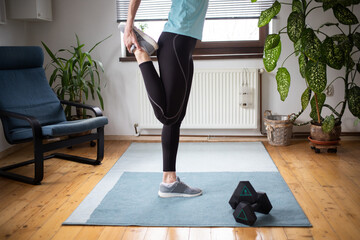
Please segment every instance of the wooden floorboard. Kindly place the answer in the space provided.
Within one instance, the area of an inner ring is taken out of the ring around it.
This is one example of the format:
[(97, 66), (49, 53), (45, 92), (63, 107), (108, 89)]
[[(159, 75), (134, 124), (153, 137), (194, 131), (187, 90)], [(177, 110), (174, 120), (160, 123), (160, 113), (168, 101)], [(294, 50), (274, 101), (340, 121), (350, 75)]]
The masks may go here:
[[(360, 140), (343, 141), (336, 154), (324, 152), (317, 154), (311, 150), (306, 140), (294, 140), (290, 146), (282, 147), (275, 147), (263, 142), (266, 148), (293, 194), (308, 217), (314, 227), (308, 228), (287, 227), (261, 228), (205, 228), (143, 227), (85, 226), (62, 226), (62, 224), (111, 168), (117, 160), (126, 150), (133, 140), (125, 141), (118, 141), (106, 140), (105, 145), (105, 157), (102, 164), (98, 166), (92, 166), (56, 159), (46, 160), (45, 165), (45, 175), (42, 185), (36, 186), (28, 185), (0, 177), (0, 239), (32, 240), (43, 239), (69, 240), (86, 239), (102, 240), (121, 239), (125, 240), (132, 239), (156, 240), (197, 239), (225, 240), (258, 239), (359, 239), (360, 229)], [(0, 166), (18, 162), (23, 159), (32, 159), (32, 146), (30, 145), (1, 159)], [(68, 149), (63, 149), (62, 152), (77, 154), (90, 157), (95, 157), (96, 149), (84, 144)], [(31, 164), (16, 171), (30, 176), (33, 172)], [(248, 139), (232, 138), (231, 141), (248, 141)], [(216, 138), (200, 140), (215, 142)], [(219, 141), (227, 141), (219, 137)]]

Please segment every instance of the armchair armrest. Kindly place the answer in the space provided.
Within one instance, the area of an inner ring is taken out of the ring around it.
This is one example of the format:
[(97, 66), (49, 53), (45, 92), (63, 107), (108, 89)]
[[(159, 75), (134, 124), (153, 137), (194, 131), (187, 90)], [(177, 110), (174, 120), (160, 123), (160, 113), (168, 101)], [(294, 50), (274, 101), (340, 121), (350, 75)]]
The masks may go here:
[(61, 103), (64, 104), (71, 106), (75, 106), (76, 107), (88, 109), (92, 111), (95, 115), (96, 117), (101, 116), (103, 116), (102, 112), (100, 108), (96, 106), (93, 106), (85, 104), (75, 102), (64, 100), (60, 100)]
[(0, 117), (8, 117), (20, 119), (25, 120), (29, 122), (32, 129), (34, 139), (41, 139), (42, 137), (42, 129), (39, 120), (32, 116), (22, 114), (13, 112), (0, 110)]

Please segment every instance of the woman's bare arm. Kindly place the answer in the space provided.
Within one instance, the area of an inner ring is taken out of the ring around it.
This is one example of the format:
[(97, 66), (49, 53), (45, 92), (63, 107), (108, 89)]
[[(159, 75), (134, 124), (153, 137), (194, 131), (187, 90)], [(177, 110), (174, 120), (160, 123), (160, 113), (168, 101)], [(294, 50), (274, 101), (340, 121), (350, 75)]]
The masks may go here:
[(124, 43), (128, 51), (130, 52), (130, 49), (132, 45), (135, 45), (138, 50), (142, 50), (133, 31), (133, 27), (135, 16), (141, 2), (141, 0), (131, 0), (129, 4), (127, 20), (125, 29), (124, 34)]

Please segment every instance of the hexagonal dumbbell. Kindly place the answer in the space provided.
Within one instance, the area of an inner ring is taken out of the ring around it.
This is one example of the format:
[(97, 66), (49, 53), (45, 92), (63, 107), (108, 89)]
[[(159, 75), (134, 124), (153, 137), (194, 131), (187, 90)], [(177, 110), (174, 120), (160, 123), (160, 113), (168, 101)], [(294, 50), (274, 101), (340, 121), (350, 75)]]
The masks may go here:
[(257, 193), (250, 183), (249, 181), (240, 181), (229, 201), (229, 203), (234, 210), (240, 202), (243, 201), (250, 203), (253, 203), (257, 201), (258, 197)]
[(265, 192), (256, 192), (252, 186), (249, 181), (241, 181), (238, 185), (233, 194), (229, 202), (232, 208), (235, 208), (233, 215), (236, 221), (248, 225), (253, 225), (257, 219), (255, 212), (259, 212), (264, 214), (268, 214), (272, 208), (272, 206)]

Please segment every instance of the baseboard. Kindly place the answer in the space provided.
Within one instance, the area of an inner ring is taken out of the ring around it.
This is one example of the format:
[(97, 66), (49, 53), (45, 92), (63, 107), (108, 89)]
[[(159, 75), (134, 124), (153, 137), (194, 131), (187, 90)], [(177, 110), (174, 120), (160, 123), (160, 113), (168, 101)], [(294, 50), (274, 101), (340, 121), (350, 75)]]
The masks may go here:
[[(185, 142), (197, 142), (220, 141), (225, 141), (223, 142), (230, 141), (267, 141), (267, 136), (210, 136), (203, 136), (195, 135), (197, 136), (189, 135), (180, 135), (180, 141)], [(105, 135), (105, 140), (114, 141), (122, 141), (145, 142), (161, 142), (161, 135), (143, 135), (139, 136), (125, 135)], [(344, 141), (351, 140), (360, 141), (360, 134), (356, 133), (342, 133), (341, 140), (346, 140)], [(307, 139), (310, 133), (294, 133), (292, 140), (302, 140)]]
[[(180, 137), (180, 141), (185, 142), (198, 142), (219, 141), (266, 141), (266, 136), (210, 136), (203, 136), (195, 135), (197, 136), (185, 135), (181, 135)], [(139, 136), (123, 135), (106, 135), (104, 140), (114, 140), (127, 141), (131, 141), (138, 142), (136, 141), (147, 142), (160, 142), (161, 140), (161, 136), (157, 135), (148, 135), (144, 136), (144, 135)]]

